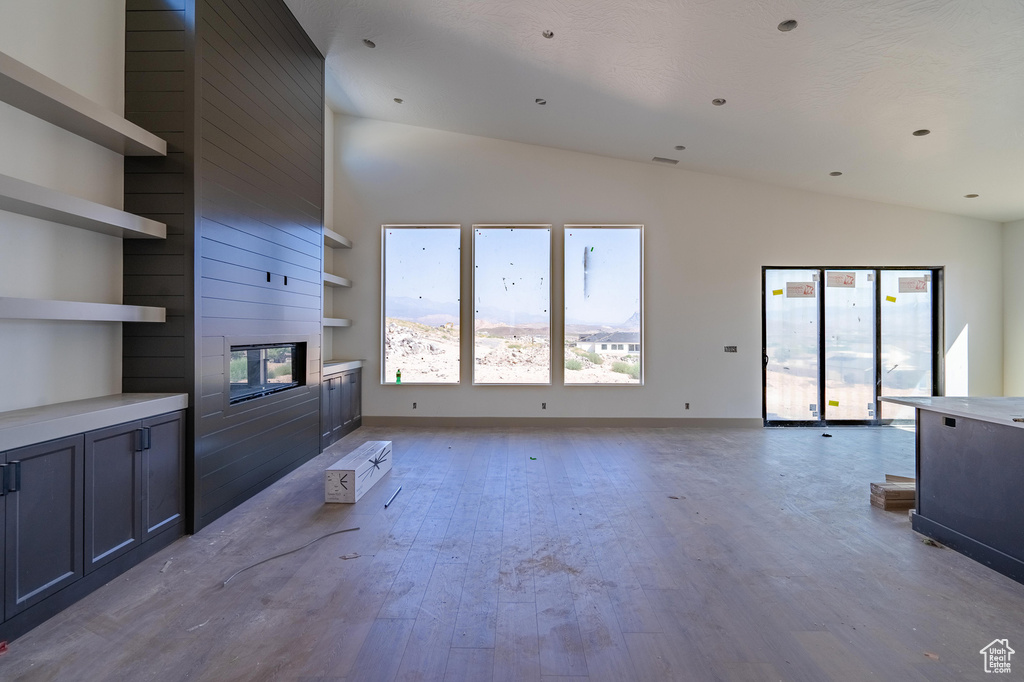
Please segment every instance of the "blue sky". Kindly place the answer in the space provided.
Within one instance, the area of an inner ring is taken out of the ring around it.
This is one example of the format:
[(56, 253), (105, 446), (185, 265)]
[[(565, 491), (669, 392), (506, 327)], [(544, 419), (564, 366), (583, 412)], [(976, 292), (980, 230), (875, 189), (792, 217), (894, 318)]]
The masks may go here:
[[(641, 230), (637, 228), (567, 228), (565, 230), (565, 318), (567, 324), (596, 324), (613, 326), (623, 323), (640, 310), (641, 280)], [(588, 267), (584, 270), (584, 253)]]

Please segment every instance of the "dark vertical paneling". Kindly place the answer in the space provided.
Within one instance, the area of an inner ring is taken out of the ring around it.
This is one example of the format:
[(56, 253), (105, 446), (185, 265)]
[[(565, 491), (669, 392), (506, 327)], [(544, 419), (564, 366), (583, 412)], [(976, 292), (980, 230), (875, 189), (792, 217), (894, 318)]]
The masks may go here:
[[(124, 325), (124, 391), (182, 391), (190, 394), (187, 442), (190, 529), (196, 530), (318, 452), (322, 218), (323, 214), (323, 58), (281, 0), (126, 0), (126, 117), (169, 140), (169, 153), (166, 159), (127, 159), (125, 165), (125, 208), (169, 223), (167, 242), (125, 242), (125, 302), (168, 307), (167, 325)], [(235, 338), (249, 342), (260, 336), (307, 341), (307, 389), (286, 392), (227, 409), (225, 402), (225, 347)]]
[(197, 174), (201, 189), (197, 207), (200, 291), (198, 303), (203, 334), (202, 385), (206, 386), (196, 444), (196, 526), (200, 527), (295, 466), (318, 454), (319, 396), (318, 375), (310, 376), (308, 389), (282, 393), (225, 411), (222, 391), (226, 362), (223, 337), (248, 337), (255, 319), (264, 336), (297, 335), (309, 340), (308, 354), (318, 358), (322, 291), (319, 283), (321, 264), (320, 246), (323, 205), (323, 58), (309, 40), (295, 40), (295, 31), (305, 35), (280, 0), (203, 0), (197, 19), (197, 106), (200, 114), (197, 135)]

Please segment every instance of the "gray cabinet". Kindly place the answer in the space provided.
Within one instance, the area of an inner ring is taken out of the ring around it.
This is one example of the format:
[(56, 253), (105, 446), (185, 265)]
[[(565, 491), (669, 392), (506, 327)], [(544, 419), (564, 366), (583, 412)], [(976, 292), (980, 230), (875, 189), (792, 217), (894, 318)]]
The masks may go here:
[(321, 385), (321, 450), (325, 449), (345, 435), (361, 426), (361, 369), (357, 368), (342, 372), (336, 375), (325, 377)]
[(184, 411), (176, 411), (0, 453), (0, 586), (0, 641), (15, 638), (178, 538), (184, 527)]
[(147, 447), (142, 450), (141, 484), (142, 488), (141, 507), (143, 541), (161, 532), (174, 523), (183, 520), (185, 511), (184, 488), (184, 437), (185, 431), (184, 412), (176, 412), (144, 420), (141, 425), (146, 434)]
[(10, 618), (79, 580), (83, 575), (83, 461), (84, 439), (79, 435), (8, 451), (4, 465), (5, 493), (3, 498), (5, 517), (5, 618)]
[(85, 435), (85, 552), (87, 573), (129, 551), (183, 516), (183, 413), (177, 412), (90, 432)]

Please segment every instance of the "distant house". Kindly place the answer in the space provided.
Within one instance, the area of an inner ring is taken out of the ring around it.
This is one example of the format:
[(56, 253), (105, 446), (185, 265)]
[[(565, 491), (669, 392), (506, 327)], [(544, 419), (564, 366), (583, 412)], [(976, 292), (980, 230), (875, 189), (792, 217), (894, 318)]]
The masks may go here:
[(574, 345), (584, 350), (604, 355), (616, 355), (621, 356), (640, 353), (640, 336), (638, 331), (619, 331), (615, 332), (604, 332), (580, 336)]

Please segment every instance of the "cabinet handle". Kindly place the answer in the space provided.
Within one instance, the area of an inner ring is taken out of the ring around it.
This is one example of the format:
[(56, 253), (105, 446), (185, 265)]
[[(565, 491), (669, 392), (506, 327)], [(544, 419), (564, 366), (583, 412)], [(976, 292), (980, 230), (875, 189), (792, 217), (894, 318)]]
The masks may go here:
[(136, 451), (143, 451), (151, 448), (151, 431), (149, 427), (144, 427), (137, 430), (137, 446)]
[(13, 461), (6, 465), (13, 468), (9, 470), (5, 469), (7, 481), (7, 492), (16, 492), (20, 491), (21, 483), (21, 461)]
[(0, 496), (4, 496), (7, 491), (8, 464), (0, 464)]

